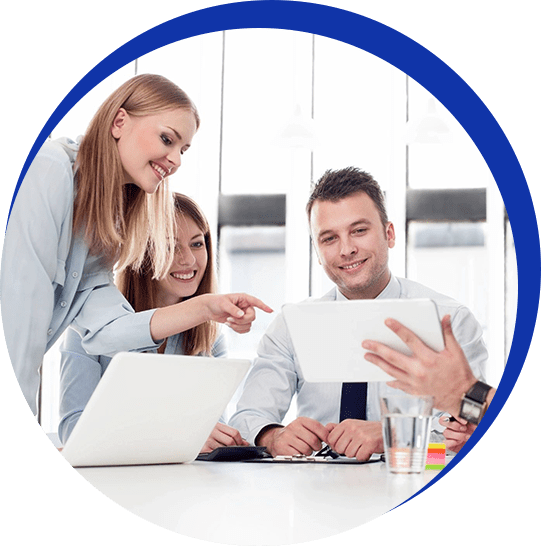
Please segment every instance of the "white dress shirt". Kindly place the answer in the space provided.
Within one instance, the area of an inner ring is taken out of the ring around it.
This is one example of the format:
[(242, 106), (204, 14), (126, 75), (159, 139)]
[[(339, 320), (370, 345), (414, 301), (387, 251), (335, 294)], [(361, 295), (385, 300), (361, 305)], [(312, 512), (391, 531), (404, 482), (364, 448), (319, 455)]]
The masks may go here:
[[(237, 429), (246, 440), (253, 443), (261, 429), (268, 425), (281, 423), (289, 408), (293, 397), (297, 394), (297, 416), (309, 417), (324, 424), (339, 422), (342, 383), (312, 383), (306, 382), (295, 356), (291, 340), (282, 314), (280, 312), (269, 326), (258, 347), (258, 355), (246, 381), (243, 393), (239, 400), (236, 411), (229, 421), (229, 425)], [(468, 308), (452, 299), (411, 280), (391, 276), (390, 282), (377, 298), (431, 298), (436, 304), (440, 318), (447, 314), (451, 315), (453, 333), (461, 346), (476, 377), (483, 381), (484, 377), (488, 354), (482, 336), (482, 328)], [(367, 398), (367, 420), (380, 421), (379, 394), (388, 390), (397, 392), (384, 383), (369, 383)], [(311, 301), (338, 301), (346, 299), (336, 287), (322, 297)], [(434, 418), (432, 429), (437, 434), (443, 429)], [(432, 438), (441, 440), (440, 436)]]

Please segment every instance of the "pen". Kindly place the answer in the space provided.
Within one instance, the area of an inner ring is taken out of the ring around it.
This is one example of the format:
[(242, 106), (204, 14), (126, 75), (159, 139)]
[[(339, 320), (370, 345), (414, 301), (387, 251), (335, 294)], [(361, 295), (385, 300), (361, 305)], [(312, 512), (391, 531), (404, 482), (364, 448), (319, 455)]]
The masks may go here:
[(324, 444), (323, 448), (317, 452), (314, 456), (316, 457), (321, 456), (321, 457), (325, 457), (329, 456), (334, 459), (339, 458), (339, 455), (331, 449), (328, 445)]
[(457, 422), (462, 426), (464, 427), (465, 425), (462, 423), (458, 421), (458, 419), (452, 416), (451, 416), (446, 419), (447, 422)]

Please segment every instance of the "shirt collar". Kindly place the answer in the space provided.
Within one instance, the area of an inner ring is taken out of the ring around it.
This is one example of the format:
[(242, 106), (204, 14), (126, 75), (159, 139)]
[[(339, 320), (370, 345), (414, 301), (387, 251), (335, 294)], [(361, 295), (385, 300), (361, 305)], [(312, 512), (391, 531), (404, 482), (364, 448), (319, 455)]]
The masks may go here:
[(400, 285), (396, 277), (391, 273), (391, 276), (389, 282), (382, 292), (375, 299), (396, 299), (400, 298)]

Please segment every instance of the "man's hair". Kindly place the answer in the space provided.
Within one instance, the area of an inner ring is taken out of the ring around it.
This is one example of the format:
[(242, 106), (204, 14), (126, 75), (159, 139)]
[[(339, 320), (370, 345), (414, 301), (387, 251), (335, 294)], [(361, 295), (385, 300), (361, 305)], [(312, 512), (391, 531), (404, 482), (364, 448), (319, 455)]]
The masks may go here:
[(378, 183), (370, 174), (355, 167), (349, 167), (337, 170), (327, 170), (314, 186), (308, 201), (306, 208), (309, 222), (312, 208), (316, 200), (336, 202), (349, 196), (356, 193), (365, 193), (371, 198), (378, 210), (383, 225), (387, 225), (388, 219), (385, 204), (385, 200), (384, 195)]

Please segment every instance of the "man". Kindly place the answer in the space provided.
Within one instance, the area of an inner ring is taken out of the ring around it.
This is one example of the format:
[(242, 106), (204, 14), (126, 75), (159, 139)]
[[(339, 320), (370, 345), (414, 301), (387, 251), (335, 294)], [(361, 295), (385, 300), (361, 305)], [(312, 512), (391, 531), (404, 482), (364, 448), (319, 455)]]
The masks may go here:
[[(248, 377), (236, 411), (228, 424), (240, 431), (243, 437), (256, 445), (265, 445), (272, 455), (310, 454), (326, 443), (336, 452), (365, 461), (374, 453), (383, 452), (383, 442), (379, 408), (378, 391), (391, 388), (381, 383), (368, 384), (368, 390), (363, 392), (363, 384), (307, 383), (295, 358), (291, 340), (283, 317), (280, 313), (268, 328), (258, 347), (258, 356)], [(388, 251), (396, 245), (394, 227), (387, 217), (383, 195), (378, 184), (369, 174), (351, 167), (336, 171), (327, 171), (314, 188), (307, 204), (307, 211), (312, 240), (320, 264), (336, 286), (318, 301), (342, 301), (348, 299), (400, 298), (430, 298), (436, 302), (440, 316), (451, 315), (454, 332), (476, 376), (483, 377), (487, 355), (480, 326), (469, 310), (457, 302), (417, 283), (392, 276), (388, 264)], [(298, 418), (284, 428), (281, 423), (295, 394), (297, 398)], [(349, 393), (354, 401), (365, 395), (366, 403), (352, 412), (349, 407)]]

